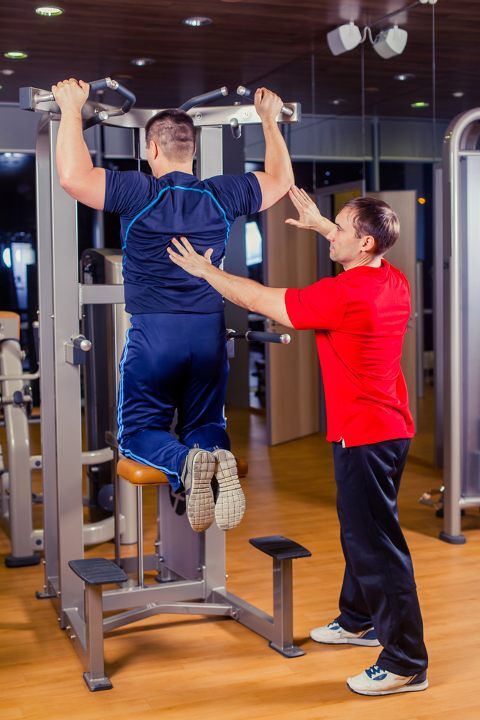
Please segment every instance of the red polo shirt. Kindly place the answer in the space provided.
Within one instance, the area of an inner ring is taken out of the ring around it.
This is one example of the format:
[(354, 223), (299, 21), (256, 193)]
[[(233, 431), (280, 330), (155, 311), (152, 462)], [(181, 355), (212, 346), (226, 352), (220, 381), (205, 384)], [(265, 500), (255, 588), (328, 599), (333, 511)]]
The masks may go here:
[(380, 268), (364, 266), (345, 271), (336, 277), (323, 279), (303, 289), (288, 289), (285, 296), (286, 310), (295, 329), (314, 329), (322, 372), (327, 414), (327, 441), (343, 441), (345, 446), (355, 446), (414, 436), (414, 424), (409, 410), (407, 388), (400, 364), (403, 341), (411, 311), (409, 284), (404, 275), (383, 259)]

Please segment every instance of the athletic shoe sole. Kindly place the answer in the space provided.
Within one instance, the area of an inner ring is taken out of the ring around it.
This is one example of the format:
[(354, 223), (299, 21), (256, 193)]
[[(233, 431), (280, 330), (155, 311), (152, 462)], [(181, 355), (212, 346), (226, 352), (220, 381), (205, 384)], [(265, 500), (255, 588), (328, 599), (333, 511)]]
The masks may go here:
[(246, 503), (244, 494), (239, 481), (236, 459), (232, 453), (227, 450), (221, 449), (215, 451), (213, 454), (217, 461), (215, 476), (218, 483), (218, 495), (215, 507), (215, 519), (218, 526), (221, 530), (228, 530), (237, 526), (241, 521), (245, 511)]
[(347, 680), (347, 686), (353, 693), (361, 695), (370, 696), (382, 696), (386, 695), (402, 693), (407, 692), (414, 692), (423, 691), (427, 689), (429, 685), (428, 680), (426, 680), (420, 683), (407, 685), (408, 684), (395, 688), (384, 690), (377, 691), (363, 690), (354, 689), (349, 685)]
[(374, 639), (352, 638), (343, 638), (336, 640), (317, 639), (311, 632), (309, 637), (317, 643), (326, 644), (336, 645), (343, 644), (349, 644), (354, 645), (361, 646), (376, 647), (381, 645), (378, 639)]
[(211, 482), (215, 469), (215, 460), (212, 454), (206, 451), (200, 450), (187, 458), (187, 473), (190, 477), (190, 489), (187, 495), (187, 516), (193, 530), (197, 532), (201, 532), (207, 529), (213, 522), (215, 510), (215, 506)]

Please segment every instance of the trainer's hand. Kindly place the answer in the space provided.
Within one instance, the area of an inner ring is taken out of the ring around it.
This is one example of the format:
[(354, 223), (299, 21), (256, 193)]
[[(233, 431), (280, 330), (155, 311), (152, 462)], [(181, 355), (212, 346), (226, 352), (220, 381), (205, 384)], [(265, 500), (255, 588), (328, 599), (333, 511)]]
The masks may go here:
[(330, 223), (327, 219), (322, 216), (317, 206), (305, 191), (294, 185), (289, 192), (289, 196), (292, 202), (299, 214), (298, 220), (291, 218), (285, 220), (286, 223), (302, 229), (310, 230), (314, 230), (321, 233), (323, 228), (327, 228)]
[(71, 111), (80, 113), (84, 104), (87, 101), (89, 93), (89, 84), (81, 80), (78, 81), (73, 78), (59, 82), (51, 88), (56, 101), (60, 108), (62, 115)]
[(212, 248), (208, 249), (203, 256), (196, 252), (186, 237), (180, 237), (180, 241), (176, 238), (172, 238), (172, 244), (176, 248), (176, 252), (170, 247), (166, 248), (172, 262), (181, 267), (187, 272), (193, 276), (201, 278), (205, 277), (206, 268), (211, 265), (211, 257), (213, 252)]
[(256, 90), (254, 98), (254, 102), (256, 110), (262, 121), (269, 119), (275, 121), (280, 112), (283, 105), (283, 102), (281, 98), (273, 92), (263, 87)]

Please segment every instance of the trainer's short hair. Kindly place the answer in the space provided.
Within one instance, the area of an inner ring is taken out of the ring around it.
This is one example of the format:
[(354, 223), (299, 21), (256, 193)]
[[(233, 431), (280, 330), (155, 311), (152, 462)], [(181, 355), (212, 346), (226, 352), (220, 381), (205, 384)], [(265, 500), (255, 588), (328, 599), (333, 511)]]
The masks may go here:
[(359, 197), (351, 200), (345, 204), (345, 208), (351, 209), (354, 214), (352, 221), (354, 227), (356, 231), (357, 237), (362, 237), (370, 234), (375, 240), (375, 254), (383, 254), (394, 245), (399, 236), (400, 226), (398, 218), (396, 214), (388, 204), (381, 200), (371, 197)]
[(192, 117), (182, 110), (176, 109), (168, 109), (160, 112), (149, 119), (145, 127), (146, 139), (147, 148), (151, 140), (154, 140), (162, 150), (167, 159), (184, 162), (193, 157), (195, 150), (195, 131)]

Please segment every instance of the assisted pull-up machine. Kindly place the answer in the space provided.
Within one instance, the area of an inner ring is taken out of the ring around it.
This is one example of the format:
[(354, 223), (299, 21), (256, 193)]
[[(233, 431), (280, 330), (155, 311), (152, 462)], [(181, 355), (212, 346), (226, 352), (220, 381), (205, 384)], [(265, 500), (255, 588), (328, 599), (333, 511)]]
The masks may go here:
[[(285, 538), (254, 539), (251, 543), (274, 558), (274, 613), (272, 617), (226, 591), (225, 534), (213, 525), (204, 533), (194, 533), (172, 499), (170, 489), (162, 477), (154, 477), (159, 499), (159, 538), (154, 556), (144, 556), (140, 546), (139, 558), (118, 558), (119, 564), (103, 559), (101, 568), (93, 567), (95, 561), (83, 559), (81, 367), (89, 348), (82, 335), (81, 321), (87, 305), (122, 305), (124, 301), (123, 285), (79, 283), (76, 202), (60, 187), (55, 164), (55, 152), (59, 123), (59, 109), (50, 92), (36, 88), (21, 88), (20, 97), (22, 108), (43, 113), (37, 139), (37, 207), (40, 325), (40, 355), (41, 373), (45, 572), (44, 592), (39, 597), (51, 598), (58, 609), (60, 626), (67, 630), (86, 666), (85, 680), (92, 691), (112, 687), (103, 668), (103, 632), (160, 612), (219, 615), (233, 618), (269, 640), (272, 647), (290, 658), (304, 653), (292, 643), (291, 558), (309, 555), (308, 551)], [(236, 137), (240, 126), (261, 123), (253, 105), (211, 106), (202, 105), (226, 94), (224, 87), (205, 96), (197, 96), (188, 110), (197, 130), (197, 174), (201, 179), (223, 173), (223, 126), (230, 126)], [(91, 91), (112, 90), (122, 96), (123, 104), (118, 108), (93, 99), (86, 101), (83, 112), (85, 129), (102, 121), (107, 126), (142, 133), (145, 123), (161, 109), (135, 109), (133, 94), (109, 78), (91, 84)], [(124, 468), (115, 499), (121, 515), (136, 506), (137, 486)], [(277, 120), (288, 123), (297, 122), (301, 116), (298, 104), (286, 105)], [(162, 582), (144, 586), (142, 570), (155, 570)], [(127, 542), (136, 542), (142, 527), (133, 522)], [(283, 336), (257, 338), (286, 343)], [(113, 583), (118, 587), (102, 592), (102, 584)], [(103, 611), (122, 611), (103, 620)]]

